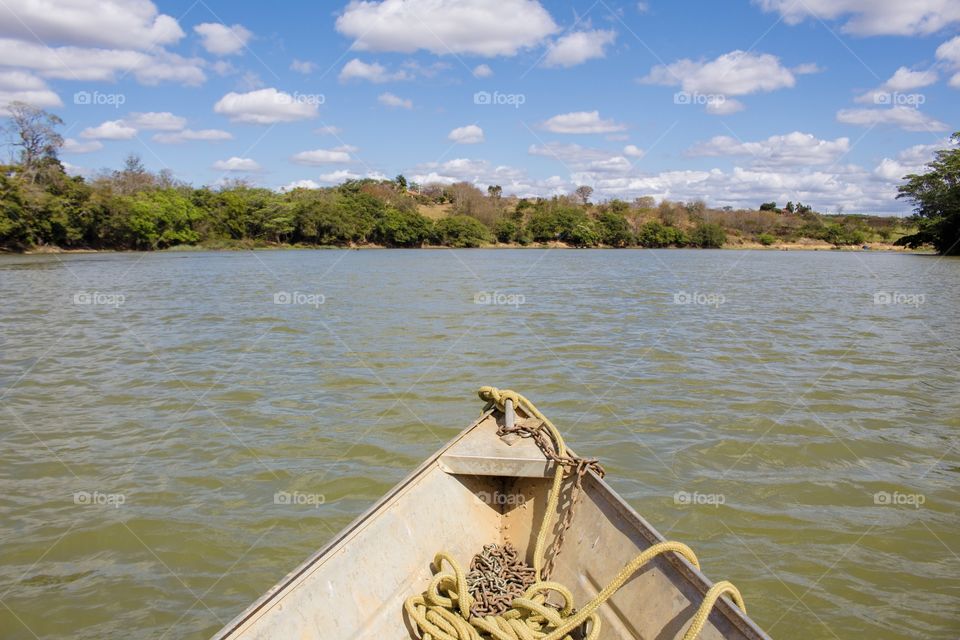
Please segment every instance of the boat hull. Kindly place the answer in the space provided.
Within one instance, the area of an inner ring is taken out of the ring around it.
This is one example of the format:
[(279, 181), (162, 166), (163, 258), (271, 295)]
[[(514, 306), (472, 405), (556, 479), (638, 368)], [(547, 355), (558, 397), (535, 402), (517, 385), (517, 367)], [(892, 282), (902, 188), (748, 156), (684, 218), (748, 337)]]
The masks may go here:
[[(403, 602), (411, 595), (423, 592), (433, 574), (429, 566), (438, 550), (447, 551), (465, 567), (484, 544), (511, 542), (531, 563), (536, 531), (545, 510), (552, 467), (526, 439), (508, 446), (495, 435), (501, 415), (490, 411), (434, 455), (323, 548), (292, 572), (213, 637), (218, 640), (306, 639), (415, 638), (402, 612)], [(569, 587), (578, 603), (588, 602), (639, 552), (664, 539), (601, 479), (590, 472), (585, 478), (575, 517), (551, 577)], [(680, 556), (666, 553), (639, 571), (598, 611), (603, 621), (601, 638), (644, 638), (660, 640), (680, 639), (712, 582)], [(769, 640), (757, 626), (725, 599), (719, 600), (699, 638), (705, 639)]]

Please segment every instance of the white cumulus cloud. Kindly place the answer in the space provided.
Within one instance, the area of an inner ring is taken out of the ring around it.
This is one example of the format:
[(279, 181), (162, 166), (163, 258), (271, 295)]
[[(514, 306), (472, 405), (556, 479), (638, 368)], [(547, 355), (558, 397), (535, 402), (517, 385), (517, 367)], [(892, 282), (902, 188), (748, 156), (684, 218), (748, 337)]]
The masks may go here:
[(147, 112), (143, 113), (132, 113), (123, 120), (130, 125), (139, 129), (165, 131), (177, 131), (183, 129), (186, 125), (186, 118), (177, 116), (170, 112)]
[(484, 141), (484, 133), (481, 127), (474, 125), (468, 125), (453, 129), (448, 135), (448, 139), (456, 143), (463, 144), (476, 144)]
[(890, 108), (868, 109), (861, 108), (841, 110), (837, 112), (836, 120), (842, 123), (863, 126), (892, 125), (908, 131), (944, 131), (948, 129), (947, 125), (913, 107), (905, 106), (895, 106)]
[(484, 78), (491, 77), (494, 73), (492, 69), (489, 65), (485, 64), (480, 64), (475, 67), (472, 72), (475, 77), (480, 78)]
[(410, 53), (422, 49), (438, 55), (469, 54), (490, 57), (515, 55), (519, 50), (535, 46), (557, 31), (557, 26), (545, 8), (537, 0), (351, 0), (336, 22), (336, 30), (354, 39), (353, 48), (357, 50), (384, 51)]
[(576, 134), (585, 134), (608, 133), (626, 130), (626, 126), (612, 120), (602, 119), (598, 110), (590, 111), (573, 112), (554, 116), (542, 123), (542, 128), (555, 133)]
[(204, 129), (200, 130), (184, 129), (184, 130), (168, 133), (159, 133), (153, 136), (154, 141), (165, 144), (177, 144), (192, 141), (202, 141), (215, 142), (233, 139), (233, 135), (227, 131), (216, 129)]
[(0, 38), (0, 64), (34, 71), (43, 77), (72, 80), (101, 81), (115, 81), (119, 74), (133, 74), (141, 84), (154, 85), (163, 82), (176, 82), (191, 86), (202, 84), (206, 78), (202, 68), (204, 61), (198, 58), (187, 58), (161, 50), (154, 54), (131, 50), (89, 48), (70, 46), (50, 47), (36, 43), (8, 38)]
[(950, 140), (944, 139), (938, 143), (913, 145), (899, 152), (894, 159), (884, 157), (874, 170), (875, 174), (882, 179), (890, 181), (900, 181), (905, 175), (913, 173), (922, 173), (926, 164), (934, 159), (934, 154), (938, 150), (950, 147)]
[(194, 27), (194, 31), (201, 37), (201, 44), (209, 53), (220, 56), (233, 55), (242, 52), (254, 34), (241, 25), (237, 24), (230, 26), (218, 23), (203, 23)]
[(72, 138), (65, 138), (62, 150), (63, 153), (72, 154), (82, 154), (91, 153), (102, 149), (104, 145), (98, 140), (91, 140), (87, 142), (78, 141)]
[[(782, 65), (778, 57), (771, 54), (758, 53), (735, 50), (708, 61), (702, 60), (681, 59), (670, 64), (656, 66), (640, 81), (644, 83), (681, 87), (685, 92), (731, 96), (745, 95), (760, 92), (768, 92), (783, 88), (793, 87), (796, 81), (794, 71)], [(801, 68), (804, 72), (809, 72), (809, 68)]]
[(308, 61), (302, 61), (295, 58), (290, 65), (290, 69), (299, 73), (305, 74), (309, 74), (313, 72), (316, 68), (316, 64), (312, 62)]
[(309, 165), (321, 165), (334, 163), (351, 162), (350, 152), (342, 148), (337, 149), (320, 149), (298, 152), (291, 157), (291, 161), (298, 164)]
[(623, 155), (630, 157), (641, 158), (645, 155), (645, 151), (632, 144), (628, 144), (623, 149)]
[(0, 71), (0, 116), (6, 115), (7, 105), (13, 102), (23, 102), (38, 108), (58, 107), (63, 105), (58, 95), (50, 89), (42, 79), (23, 71)]
[(31, 41), (69, 45), (114, 47), (146, 50), (159, 46), (177, 43), (184, 35), (176, 19), (168, 15), (160, 14), (153, 2), (146, 0), (99, 0), (92, 2), (85, 0), (4, 0), (0, 5), (0, 35)]
[(618, 153), (596, 148), (586, 147), (573, 143), (550, 142), (542, 145), (533, 144), (528, 147), (528, 154), (551, 158), (559, 162), (571, 172), (595, 172), (600, 173), (621, 172), (630, 170), (633, 166), (625, 156), (640, 157), (644, 153), (632, 144), (625, 147), (622, 155)]
[(382, 65), (377, 62), (371, 63), (367, 63), (355, 58), (346, 63), (342, 69), (338, 77), (341, 82), (346, 82), (353, 80), (368, 81), (377, 84), (394, 81), (400, 81), (412, 79), (409, 73), (403, 70), (392, 72)]
[(377, 99), (382, 104), (389, 107), (397, 108), (412, 109), (413, 105), (412, 100), (401, 98), (389, 92), (386, 92), (379, 95)]
[[(348, 180), (355, 180), (364, 177), (359, 174), (350, 171), (346, 169), (335, 170), (335, 171), (319, 175), (318, 178), (322, 183), (329, 184), (338, 184)], [(367, 177), (372, 177), (372, 175), (368, 175)]]
[(782, 16), (787, 24), (797, 24), (808, 18), (816, 20), (846, 19), (842, 27), (844, 32), (865, 36), (882, 35), (924, 35), (934, 33), (960, 20), (960, 4), (954, 0), (807, 0), (800, 2), (793, 0), (754, 0), (763, 10), (777, 12)]
[(549, 67), (571, 67), (592, 59), (605, 57), (605, 48), (614, 42), (617, 32), (610, 30), (593, 30), (569, 33), (563, 36), (549, 46), (543, 65)]
[(707, 113), (715, 115), (726, 115), (738, 112), (743, 110), (746, 106), (740, 101), (732, 98), (716, 97), (714, 99), (708, 100), (705, 109)]
[(120, 120), (106, 121), (95, 127), (90, 127), (85, 129), (79, 134), (81, 138), (100, 140), (126, 140), (134, 138), (137, 133), (137, 129)]
[(321, 188), (321, 185), (314, 181), (309, 179), (303, 179), (301, 180), (294, 181), (280, 187), (278, 191), (287, 192), (296, 189), (317, 189)]
[(900, 67), (890, 78), (878, 87), (859, 96), (854, 100), (859, 103), (880, 104), (893, 104), (897, 97), (893, 95), (924, 87), (934, 83), (939, 79), (935, 70), (912, 70), (906, 67)]
[(938, 47), (936, 51), (936, 56), (938, 60), (948, 68), (956, 72), (951, 78), (949, 84), (955, 88), (960, 88), (960, 36), (956, 36), (950, 40), (945, 42)]
[(269, 124), (307, 119), (317, 116), (318, 106), (313, 102), (298, 99), (291, 95), (273, 88), (267, 88), (245, 93), (230, 92), (222, 97), (214, 106), (214, 112), (228, 117), (231, 121), (260, 124)]
[(219, 171), (232, 172), (255, 172), (260, 171), (261, 167), (257, 162), (252, 159), (233, 156), (226, 160), (219, 160), (213, 163), (212, 168)]
[(820, 164), (828, 164), (836, 161), (850, 150), (850, 140), (844, 136), (833, 140), (821, 140), (810, 134), (796, 131), (788, 134), (771, 136), (764, 140), (752, 142), (744, 142), (728, 136), (716, 136), (691, 148), (687, 154), (695, 156), (740, 156), (749, 158), (754, 164), (764, 165), (790, 166)]

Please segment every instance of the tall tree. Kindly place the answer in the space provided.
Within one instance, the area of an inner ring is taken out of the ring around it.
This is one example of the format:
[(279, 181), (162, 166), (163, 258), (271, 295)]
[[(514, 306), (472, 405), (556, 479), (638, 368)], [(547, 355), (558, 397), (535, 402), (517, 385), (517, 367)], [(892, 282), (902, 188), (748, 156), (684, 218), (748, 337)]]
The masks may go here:
[(11, 140), (10, 144), (19, 149), (19, 161), (22, 173), (30, 183), (35, 181), (41, 164), (46, 160), (57, 158), (57, 154), (63, 143), (63, 138), (55, 129), (63, 123), (62, 118), (23, 102), (16, 101), (7, 106), (11, 123), (3, 128)]
[(575, 194), (579, 197), (584, 205), (588, 204), (590, 198), (593, 193), (594, 189), (587, 185), (581, 185), (575, 190)]
[[(898, 199), (903, 198), (912, 201), (918, 229), (917, 233), (897, 240), (898, 244), (914, 247), (929, 243), (942, 255), (960, 255), (960, 146), (936, 151), (935, 160), (926, 165), (930, 170), (923, 174), (910, 174), (904, 177), (907, 182), (899, 187)], [(960, 144), (960, 132), (955, 132), (951, 138), (952, 144)]]
[(155, 178), (146, 168), (138, 155), (131, 153), (125, 157), (123, 170), (113, 171), (112, 178), (113, 184), (118, 193), (125, 195), (131, 195), (145, 190), (155, 186)]

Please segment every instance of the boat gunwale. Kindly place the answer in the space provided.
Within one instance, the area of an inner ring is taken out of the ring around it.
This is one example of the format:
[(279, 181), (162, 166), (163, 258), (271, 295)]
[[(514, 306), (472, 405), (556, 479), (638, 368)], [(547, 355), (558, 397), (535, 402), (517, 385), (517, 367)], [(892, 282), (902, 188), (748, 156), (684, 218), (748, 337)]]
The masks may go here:
[[(652, 544), (668, 540), (641, 515), (635, 510), (602, 478), (592, 470), (587, 470), (591, 480), (597, 484), (605, 500), (610, 504)], [(716, 601), (713, 611), (718, 611), (744, 634), (757, 640), (772, 640), (748, 615), (730, 602), (727, 596), (723, 596)], [(704, 596), (715, 583), (679, 553), (668, 553), (661, 556), (669, 563)]]
[[(260, 612), (264, 612), (281, 601), (286, 590), (313, 568), (319, 568), (328, 553), (360, 528), (363, 523), (375, 516), (380, 509), (424, 474), (432, 469), (442, 455), (497, 411), (493, 408), (486, 410), (475, 420), (430, 456), (337, 534), (327, 543), (292, 570), (216, 633), (210, 640), (227, 640)], [(605, 480), (592, 470), (588, 470), (589, 478), (597, 487), (604, 500), (609, 504), (652, 545), (667, 540), (662, 534), (620, 496)], [(772, 640), (747, 614), (734, 605), (725, 596), (718, 599), (712, 613), (719, 612), (734, 626), (745, 635), (753, 640)], [(681, 555), (676, 553), (667, 553), (662, 556), (685, 580), (705, 595), (714, 582)], [(568, 448), (569, 452), (575, 455), (574, 449)]]
[(288, 573), (256, 600), (213, 635), (210, 640), (225, 640), (229, 638), (257, 613), (288, 588), (314, 565), (323, 560), (327, 553), (346, 539), (383, 506), (431, 468), (436, 463), (440, 456), (474, 429), (495, 411), (491, 408), (482, 412), (480, 416), (423, 462), (339, 532), (327, 543)]

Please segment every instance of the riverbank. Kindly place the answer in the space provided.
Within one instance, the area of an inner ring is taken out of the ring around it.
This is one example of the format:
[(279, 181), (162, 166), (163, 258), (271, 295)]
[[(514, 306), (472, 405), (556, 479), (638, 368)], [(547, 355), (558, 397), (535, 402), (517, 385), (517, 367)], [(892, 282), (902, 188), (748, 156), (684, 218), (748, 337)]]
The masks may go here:
[[(912, 249), (887, 243), (866, 243), (862, 245), (839, 246), (815, 240), (801, 240), (794, 242), (765, 245), (756, 242), (728, 243), (717, 249), (725, 250), (788, 251), (868, 251), (925, 254), (933, 253), (932, 249)], [(272, 251), (295, 250), (386, 250), (396, 248), (372, 243), (340, 246), (299, 244), (232, 242), (217, 242), (208, 244), (182, 245), (156, 250), (166, 252), (227, 251)], [(147, 251), (79, 248), (62, 248), (51, 244), (22, 251), (0, 250), (0, 253), (28, 255), (63, 254), (120, 253), (143, 252)], [(495, 249), (584, 249), (564, 242), (519, 244), (515, 243), (497, 243), (466, 248)], [(598, 246), (591, 249), (650, 250), (646, 247), (622, 247)], [(418, 248), (428, 250), (452, 249), (448, 246), (426, 244)], [(702, 251), (700, 247), (664, 247), (668, 249), (679, 251)]]

